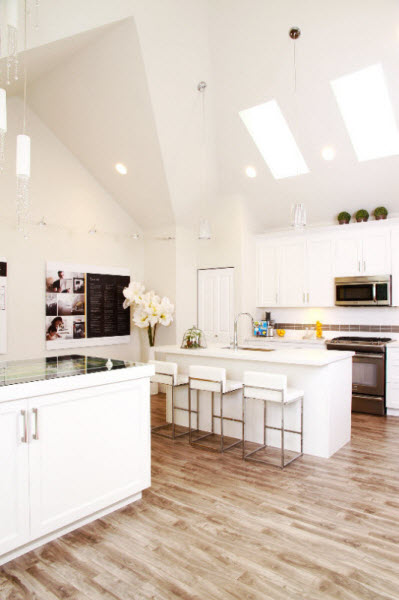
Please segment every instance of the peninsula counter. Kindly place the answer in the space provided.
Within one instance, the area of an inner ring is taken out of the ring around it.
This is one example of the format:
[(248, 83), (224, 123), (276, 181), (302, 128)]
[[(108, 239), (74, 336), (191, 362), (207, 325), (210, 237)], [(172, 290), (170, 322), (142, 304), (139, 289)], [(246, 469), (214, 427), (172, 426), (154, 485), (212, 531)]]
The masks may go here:
[[(155, 348), (156, 359), (176, 362), (179, 366), (179, 373), (187, 374), (190, 365), (203, 365), (223, 367), (227, 370), (227, 379), (242, 381), (245, 371), (260, 371), (287, 375), (289, 386), (304, 390), (304, 453), (325, 458), (329, 458), (350, 440), (351, 432), (352, 366), (352, 352), (332, 351), (321, 349), (268, 349), (260, 350), (259, 348), (234, 350), (228, 347), (212, 346), (205, 349), (182, 349), (177, 346), (159, 346)], [(263, 443), (263, 404), (255, 400), (248, 400), (247, 408), (246, 439), (251, 442)], [(200, 430), (211, 431), (210, 412), (210, 395), (201, 391), (201, 413)], [(226, 398), (225, 413), (235, 418), (239, 418), (241, 411), (241, 391), (231, 394), (231, 401)], [(286, 409), (286, 428), (291, 429), (299, 429), (299, 406), (289, 405)], [(271, 405), (268, 409), (268, 423), (279, 427), (281, 406)], [(287, 433), (285, 440), (286, 448), (298, 451), (298, 436)], [(225, 434), (239, 438), (239, 424), (225, 422)], [(176, 404), (187, 407), (187, 387), (176, 391)], [(279, 432), (267, 431), (267, 445), (280, 447)], [(185, 413), (176, 411), (176, 424), (188, 426), (188, 420)], [(167, 391), (167, 420), (171, 422), (171, 396)], [(215, 407), (217, 413), (219, 409), (217, 400)]]

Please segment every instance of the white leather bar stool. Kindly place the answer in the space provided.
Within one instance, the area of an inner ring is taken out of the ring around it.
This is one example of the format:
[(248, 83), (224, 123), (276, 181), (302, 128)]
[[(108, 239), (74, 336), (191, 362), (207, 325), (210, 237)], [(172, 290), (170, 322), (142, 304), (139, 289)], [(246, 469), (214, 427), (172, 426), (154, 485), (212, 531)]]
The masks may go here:
[[(163, 361), (151, 360), (148, 363), (155, 366), (155, 375), (151, 377), (151, 382), (154, 383), (167, 385), (171, 388), (172, 420), (171, 424), (166, 422), (151, 429), (152, 433), (170, 439), (175, 439), (188, 434), (189, 430), (176, 434), (175, 413), (176, 410), (188, 412), (188, 406), (187, 408), (175, 406), (175, 389), (187, 386), (189, 381), (188, 376), (178, 374), (178, 367), (177, 363)], [(169, 434), (163, 430), (171, 429), (171, 433)]]
[[(243, 388), (243, 383), (226, 379), (226, 369), (217, 367), (199, 366), (189, 366), (189, 441), (191, 445), (222, 453), (242, 443), (244, 455), (244, 405), (242, 396), (241, 410), (242, 418), (238, 419), (224, 415), (224, 400), (225, 396)], [(191, 413), (196, 413), (197, 417), (197, 429), (194, 431), (199, 431), (200, 401), (200, 391), (206, 391), (211, 393), (211, 432), (194, 439), (192, 435), (191, 418)], [(224, 422), (227, 421), (241, 423), (242, 427), (242, 439), (226, 446), (224, 440)], [(215, 435), (214, 427), (215, 419), (220, 419), (220, 444), (219, 448), (199, 443), (200, 441)], [(220, 400), (220, 414), (215, 414), (214, 403), (214, 399), (215, 393), (219, 394)], [(192, 390), (196, 390), (196, 411), (192, 409), (191, 394)]]
[[(252, 455), (266, 447), (266, 430), (271, 429), (281, 431), (281, 457), (280, 468), (283, 468), (298, 458), (303, 455), (303, 409), (304, 391), (287, 387), (287, 378), (285, 375), (246, 371), (244, 374), (244, 423), (246, 412), (246, 403), (247, 399), (257, 399), (264, 402), (263, 422), (264, 426), (264, 442), (261, 446), (246, 454), (244, 448), (244, 459), (259, 462), (266, 464), (273, 464), (266, 460), (254, 458)], [(285, 429), (284, 422), (285, 414), (285, 405), (300, 402), (300, 431)], [(300, 452), (286, 463), (285, 461), (284, 434), (286, 432), (292, 433), (300, 435)], [(267, 402), (277, 403), (281, 405), (281, 427), (275, 427), (267, 424)]]

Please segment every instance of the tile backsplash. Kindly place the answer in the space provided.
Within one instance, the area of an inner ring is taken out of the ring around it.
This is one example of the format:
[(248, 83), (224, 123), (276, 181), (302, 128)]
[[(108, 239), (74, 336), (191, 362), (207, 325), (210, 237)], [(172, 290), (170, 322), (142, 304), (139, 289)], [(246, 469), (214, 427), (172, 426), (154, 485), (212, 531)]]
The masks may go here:
[[(370, 332), (377, 333), (375, 332), (390, 333), (399, 333), (399, 325), (386, 325), (346, 324), (337, 323), (335, 324), (327, 324), (323, 323), (322, 326), (323, 331), (358, 332)], [(309, 323), (295, 323), (275, 322), (275, 329), (298, 330), (315, 329), (315, 324)]]

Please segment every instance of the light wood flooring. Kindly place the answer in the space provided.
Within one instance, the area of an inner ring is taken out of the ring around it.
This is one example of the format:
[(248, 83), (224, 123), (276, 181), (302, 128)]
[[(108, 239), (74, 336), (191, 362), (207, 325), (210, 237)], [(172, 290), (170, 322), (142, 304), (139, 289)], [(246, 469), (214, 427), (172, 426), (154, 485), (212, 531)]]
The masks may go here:
[[(283, 470), (241, 461), (238, 449), (223, 455), (188, 447), (186, 439), (174, 442), (153, 436), (153, 479), (151, 489), (145, 491), (142, 500), (44, 546), (0, 568), (0, 600), (98, 600), (162, 599), (181, 598), (203, 600), (219, 599), (308, 600), (332, 599), (399, 600), (399, 419), (354, 414), (353, 419), (352, 442), (328, 460), (305, 456)], [(161, 395), (153, 399), (153, 422), (162, 417), (164, 399)]]

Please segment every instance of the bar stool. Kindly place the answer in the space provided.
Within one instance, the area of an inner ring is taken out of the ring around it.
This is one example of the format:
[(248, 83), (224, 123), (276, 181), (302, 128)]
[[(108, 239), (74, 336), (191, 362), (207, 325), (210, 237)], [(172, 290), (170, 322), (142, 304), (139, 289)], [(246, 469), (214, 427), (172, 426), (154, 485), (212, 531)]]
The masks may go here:
[[(243, 446), (243, 457), (244, 455), (244, 404), (242, 395), (241, 412), (243, 418), (237, 419), (230, 417), (224, 415), (224, 397), (228, 394), (243, 389), (243, 383), (236, 381), (226, 380), (226, 369), (217, 367), (199, 366), (189, 366), (189, 441), (192, 446), (220, 452), (222, 453), (240, 444)], [(197, 429), (193, 431), (199, 431), (200, 402), (199, 391), (204, 391), (211, 392), (211, 432), (194, 439), (192, 438), (191, 413), (196, 413), (197, 419)], [(230, 421), (242, 424), (242, 439), (226, 446), (224, 442), (224, 421)], [(202, 440), (215, 435), (214, 426), (215, 419), (220, 419), (220, 448), (198, 443)], [(220, 397), (220, 414), (215, 414), (214, 403), (214, 396), (216, 392)], [(192, 410), (191, 394), (192, 390), (196, 390), (196, 411)]]
[[(178, 374), (178, 367), (177, 363), (163, 361), (151, 360), (148, 362), (155, 366), (155, 375), (151, 377), (151, 382), (154, 383), (168, 385), (171, 389), (172, 411), (172, 422), (168, 423), (166, 422), (151, 429), (152, 433), (173, 440), (188, 434), (189, 430), (176, 434), (175, 415), (175, 411), (179, 410), (180, 411), (188, 412), (188, 408), (186, 408), (175, 406), (175, 401), (174, 392), (176, 388), (180, 388), (188, 385), (188, 376)], [(162, 431), (167, 428), (171, 428), (171, 434)]]
[[(244, 460), (250, 460), (267, 464), (274, 464), (265, 460), (252, 457), (252, 455), (266, 447), (266, 430), (271, 429), (281, 431), (281, 457), (280, 468), (282, 469), (298, 458), (303, 455), (303, 407), (304, 391), (287, 387), (287, 378), (285, 375), (246, 371), (244, 374), (244, 423), (246, 412), (246, 403), (247, 399), (258, 399), (264, 402), (263, 420), (264, 428), (264, 441), (263, 445), (246, 454), (244, 448)], [(284, 427), (285, 409), (285, 405), (294, 403), (300, 401), (300, 409), (301, 419), (300, 431), (291, 430)], [(284, 432), (294, 433), (300, 436), (300, 452), (286, 463), (285, 461), (284, 438)], [(267, 414), (267, 402), (277, 403), (281, 405), (281, 427), (274, 427), (266, 423)]]

